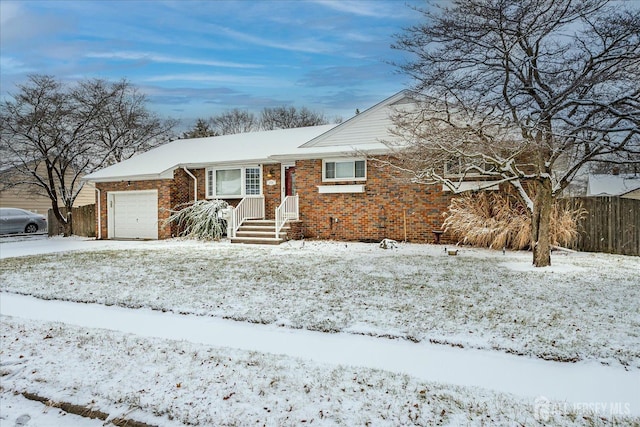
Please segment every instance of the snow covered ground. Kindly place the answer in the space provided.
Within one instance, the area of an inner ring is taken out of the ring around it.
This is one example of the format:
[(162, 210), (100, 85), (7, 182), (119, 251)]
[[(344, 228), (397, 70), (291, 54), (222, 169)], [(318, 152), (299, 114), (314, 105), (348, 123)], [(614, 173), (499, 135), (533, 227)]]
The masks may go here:
[[(375, 245), (329, 242), (294, 242), (274, 248), (172, 240), (159, 242), (102, 242), (57, 238), (34, 242), (0, 242), (1, 290), (49, 299), (98, 303), (94, 305), (36, 301), (2, 294), (2, 349), (0, 355), (2, 390), (0, 425), (22, 416), (20, 402), (10, 391), (26, 391), (81, 405), (91, 404), (114, 416), (122, 414), (154, 424), (245, 425), (298, 425), (304, 421), (325, 425), (525, 424), (598, 425), (615, 420), (623, 425), (640, 422), (640, 404), (640, 303), (637, 258), (587, 254), (554, 255), (554, 268), (531, 271), (530, 254), (464, 250), (456, 257), (447, 257), (442, 246), (402, 245), (396, 250), (382, 250)], [(172, 335), (167, 332), (182, 321), (193, 322)], [(89, 311), (69, 319), (78, 306)], [(214, 335), (215, 325), (228, 334)], [(580, 361), (558, 363), (538, 359)], [(121, 310), (116, 316), (102, 310)], [(161, 316), (155, 321), (143, 316)]]

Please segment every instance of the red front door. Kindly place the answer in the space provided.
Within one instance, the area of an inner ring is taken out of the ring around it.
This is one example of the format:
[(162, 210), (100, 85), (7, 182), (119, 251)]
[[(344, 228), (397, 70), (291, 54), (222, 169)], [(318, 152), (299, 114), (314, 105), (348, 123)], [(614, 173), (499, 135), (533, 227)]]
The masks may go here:
[(295, 172), (296, 169), (295, 166), (289, 166), (285, 168), (285, 196), (292, 196), (296, 195)]

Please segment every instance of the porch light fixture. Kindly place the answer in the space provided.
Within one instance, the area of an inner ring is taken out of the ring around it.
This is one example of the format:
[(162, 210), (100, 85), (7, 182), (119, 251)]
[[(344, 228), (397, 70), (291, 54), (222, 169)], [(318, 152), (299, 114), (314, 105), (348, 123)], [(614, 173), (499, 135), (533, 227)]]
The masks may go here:
[(272, 178), (274, 173), (274, 169), (272, 168), (270, 168), (267, 175), (267, 178)]

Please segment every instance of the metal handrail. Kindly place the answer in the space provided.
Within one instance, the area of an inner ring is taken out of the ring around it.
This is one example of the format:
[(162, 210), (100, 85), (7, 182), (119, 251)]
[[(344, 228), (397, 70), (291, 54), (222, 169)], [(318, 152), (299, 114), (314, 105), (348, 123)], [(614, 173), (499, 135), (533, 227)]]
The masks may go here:
[(244, 220), (251, 219), (265, 219), (265, 205), (264, 196), (256, 196), (254, 197), (247, 197), (242, 199), (234, 209), (233, 207), (231, 218), (231, 224), (228, 224), (228, 228), (231, 232), (230, 238), (236, 237), (236, 232), (242, 224)]
[(287, 220), (299, 220), (299, 199), (297, 195), (294, 196), (286, 196), (280, 205), (276, 208), (275, 215), (275, 235), (276, 239), (279, 239), (280, 232)]

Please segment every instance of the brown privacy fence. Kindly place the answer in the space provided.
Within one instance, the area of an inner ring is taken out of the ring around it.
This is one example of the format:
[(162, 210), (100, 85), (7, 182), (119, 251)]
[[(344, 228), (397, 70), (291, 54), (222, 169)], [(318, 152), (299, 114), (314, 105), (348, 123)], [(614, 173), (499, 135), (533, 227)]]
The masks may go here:
[[(72, 225), (73, 235), (89, 237), (96, 237), (96, 209), (95, 204), (72, 208)], [(57, 219), (53, 213), (53, 209), (49, 209), (48, 214), (48, 235), (51, 236), (63, 234), (65, 228)], [(60, 208), (61, 213), (65, 216), (67, 211), (66, 208)]]
[(578, 250), (592, 252), (600, 252), (616, 254), (640, 256), (640, 200), (628, 199), (617, 197), (573, 197), (561, 200), (572, 207), (582, 206), (588, 213), (578, 226), (579, 235), (577, 240), (570, 248)]

